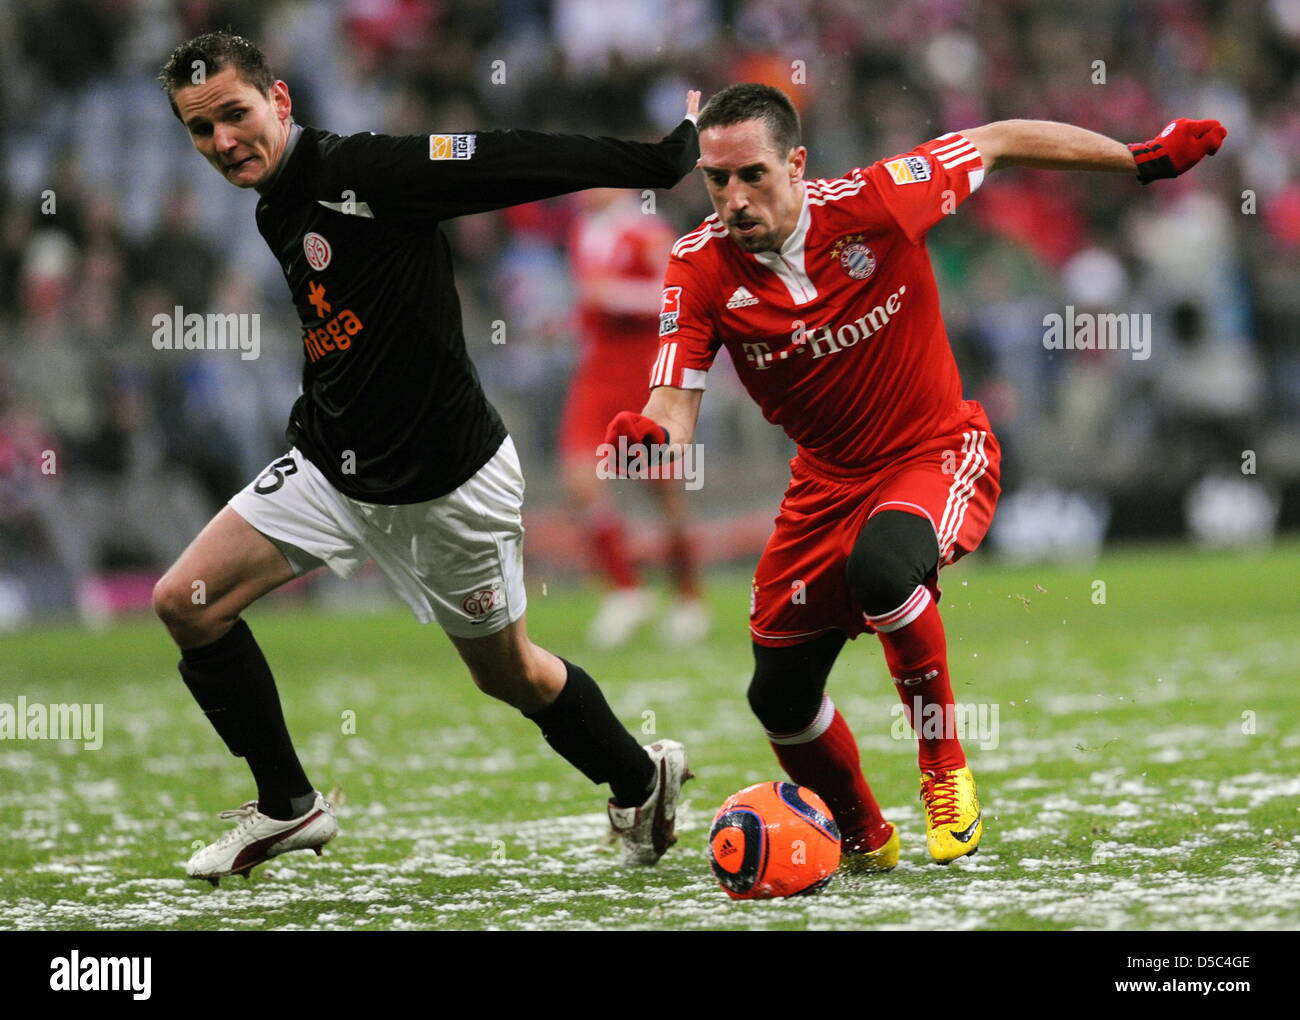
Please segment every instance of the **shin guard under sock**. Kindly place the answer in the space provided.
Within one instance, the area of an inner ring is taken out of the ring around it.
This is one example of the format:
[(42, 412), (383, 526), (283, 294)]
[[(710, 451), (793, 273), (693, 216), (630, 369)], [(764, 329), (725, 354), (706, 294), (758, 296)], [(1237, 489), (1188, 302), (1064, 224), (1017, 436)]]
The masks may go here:
[(273, 818), (292, 819), (292, 800), (310, 794), (313, 788), (299, 761), (288, 733), (272, 672), (247, 624), (241, 619), (220, 639), (200, 648), (183, 650), (179, 668), (185, 683), (231, 753), (246, 759), (257, 783), (259, 810)]
[(616, 806), (623, 807), (639, 806), (645, 802), (655, 782), (655, 768), (647, 753), (615, 716), (596, 682), (580, 667), (561, 659), (567, 670), (566, 682), (554, 702), (537, 712), (523, 714), (539, 726), (546, 741), (552, 748), (594, 783), (609, 783)]
[(780, 763), (794, 782), (813, 790), (825, 801), (839, 827), (844, 845), (856, 851), (876, 850), (887, 841), (890, 829), (862, 772), (859, 751), (855, 739), (846, 722), (828, 697), (824, 695), (817, 715), (809, 725), (794, 734), (767, 734)]
[(966, 766), (966, 759), (956, 732), (954, 701), (950, 684), (946, 652), (946, 638), (938, 608), (928, 588), (921, 584), (895, 611), (867, 618), (878, 633), (889, 669), (911, 725), (919, 737), (918, 762), (922, 772), (956, 769)]

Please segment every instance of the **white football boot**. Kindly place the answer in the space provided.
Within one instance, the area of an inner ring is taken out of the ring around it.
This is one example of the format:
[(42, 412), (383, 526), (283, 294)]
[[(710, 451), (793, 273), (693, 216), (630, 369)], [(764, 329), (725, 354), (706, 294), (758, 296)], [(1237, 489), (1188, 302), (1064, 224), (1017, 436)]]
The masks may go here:
[(607, 595), (588, 629), (588, 642), (594, 649), (611, 650), (626, 644), (634, 634), (655, 612), (656, 600), (653, 593), (642, 588), (628, 588), (614, 591)]
[(217, 886), (221, 877), (237, 874), (247, 879), (253, 868), (277, 855), (294, 850), (311, 849), (319, 856), (324, 846), (339, 833), (339, 826), (332, 806), (318, 791), (314, 804), (307, 812), (297, 818), (283, 821), (270, 818), (257, 810), (257, 801), (249, 801), (236, 809), (220, 812), (220, 819), (240, 819), (235, 828), (213, 843), (198, 850), (187, 863), (187, 873), (191, 878), (205, 879)]
[(679, 648), (691, 646), (704, 639), (711, 629), (711, 614), (707, 604), (702, 599), (692, 598), (679, 601), (664, 613), (660, 623), (660, 637), (667, 646)]
[(676, 841), (675, 830), (676, 809), (683, 784), (694, 776), (688, 767), (686, 748), (680, 743), (670, 740), (661, 740), (644, 747), (656, 768), (655, 786), (644, 804), (638, 807), (621, 808), (609, 801), (608, 814), (613, 833), (623, 842), (623, 863), (630, 866), (653, 866)]

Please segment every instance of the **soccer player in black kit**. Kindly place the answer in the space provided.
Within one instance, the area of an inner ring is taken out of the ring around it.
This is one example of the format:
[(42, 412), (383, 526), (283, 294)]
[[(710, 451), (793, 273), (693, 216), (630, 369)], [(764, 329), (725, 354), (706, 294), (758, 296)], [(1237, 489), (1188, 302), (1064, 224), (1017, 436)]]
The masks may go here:
[(257, 226), (280, 263), (302, 322), (305, 359), (301, 396), (293, 406), (286, 434), (290, 447), (213, 518), (155, 586), (154, 609), (181, 650), (181, 677), (231, 752), (246, 759), (257, 785), (257, 799), (221, 816), (239, 820), (232, 831), (192, 855), (186, 872), (215, 883), (289, 850), (320, 849), (339, 831), (333, 808), (308, 780), (288, 734), (271, 671), (241, 612), (257, 598), (322, 564), (346, 578), (371, 558), (422, 623), (438, 620), (481, 690), (520, 710), (538, 725), (548, 743), (588, 778), (611, 787), (608, 814), (627, 863), (653, 865), (672, 842), (676, 801), (688, 773), (684, 747), (667, 739), (642, 748), (617, 720), (590, 675), (529, 641), (525, 627), (521, 513), (523, 482), (512, 441), (483, 391), (466, 351), (448, 244), (439, 221), (594, 187), (668, 188), (696, 165), (698, 93), (688, 93), (686, 119), (658, 144), (512, 130), (396, 137), (368, 134), (343, 137), (293, 122), (288, 86), (274, 77), (263, 54), (243, 37), (221, 32), (199, 36), (174, 50), (158, 78), (195, 147), (231, 185), (258, 190)]

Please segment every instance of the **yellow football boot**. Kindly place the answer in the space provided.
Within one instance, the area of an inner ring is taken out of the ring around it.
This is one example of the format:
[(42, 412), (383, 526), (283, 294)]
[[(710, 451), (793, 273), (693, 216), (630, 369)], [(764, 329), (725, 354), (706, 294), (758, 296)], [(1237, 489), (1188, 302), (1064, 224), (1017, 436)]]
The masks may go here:
[(982, 834), (981, 813), (973, 776), (968, 766), (950, 771), (922, 772), (920, 778), (920, 796), (925, 808), (927, 827), (927, 846), (930, 854), (936, 863), (946, 864), (962, 856), (976, 853)]
[(891, 832), (887, 841), (874, 851), (843, 851), (841, 858), (841, 867), (847, 872), (853, 874), (863, 874), (887, 872), (895, 868), (899, 860), (901, 843), (898, 828), (890, 823)]

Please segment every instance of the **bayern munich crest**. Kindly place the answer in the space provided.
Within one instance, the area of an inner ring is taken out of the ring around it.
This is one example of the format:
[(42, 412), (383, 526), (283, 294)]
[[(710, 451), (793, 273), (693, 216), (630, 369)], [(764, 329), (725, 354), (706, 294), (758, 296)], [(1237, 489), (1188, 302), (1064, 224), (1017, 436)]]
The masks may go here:
[(320, 233), (310, 232), (304, 236), (303, 243), (304, 252), (308, 262), (312, 269), (318, 271), (323, 270), (330, 264), (332, 253), (330, 244)]
[(838, 256), (839, 263), (849, 277), (856, 280), (865, 280), (873, 274), (877, 265), (877, 258), (871, 249), (862, 242), (861, 235), (842, 238), (834, 245), (833, 254)]

